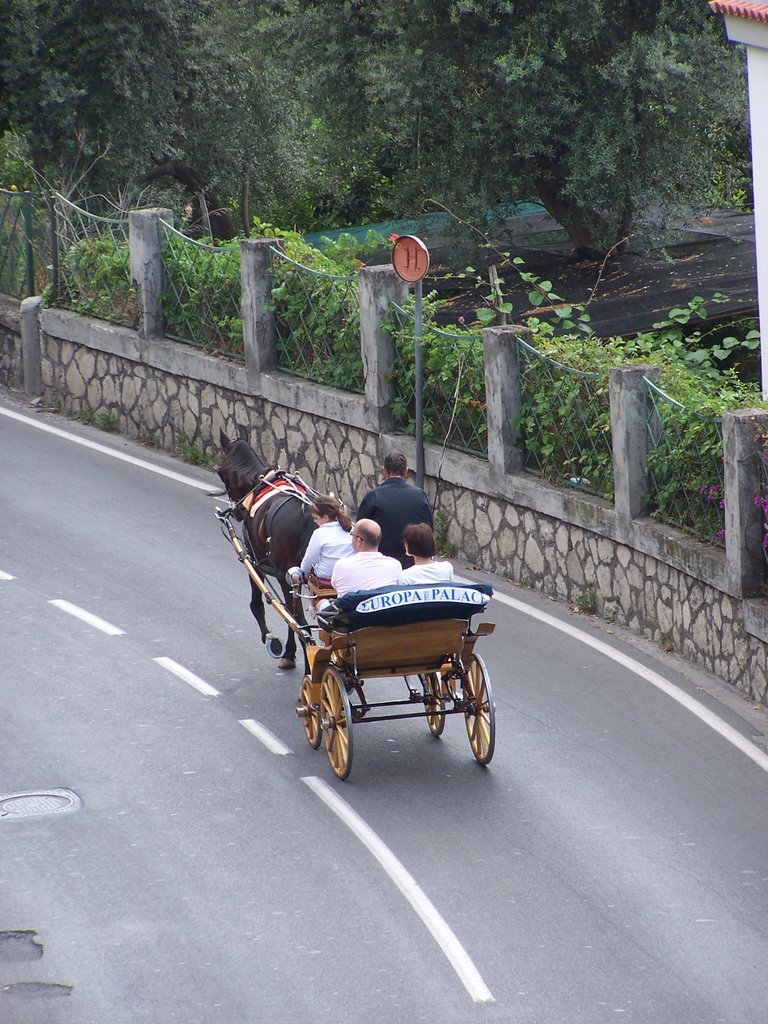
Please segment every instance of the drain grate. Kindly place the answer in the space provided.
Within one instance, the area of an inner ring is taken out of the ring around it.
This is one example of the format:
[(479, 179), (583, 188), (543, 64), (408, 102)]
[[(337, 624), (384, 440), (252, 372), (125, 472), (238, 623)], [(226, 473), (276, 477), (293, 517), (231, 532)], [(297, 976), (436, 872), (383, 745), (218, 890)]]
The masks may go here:
[(81, 803), (76, 794), (68, 789), (48, 789), (50, 790), (24, 792), (0, 796), (0, 820), (25, 817), (38, 816), (69, 811), (77, 809)]

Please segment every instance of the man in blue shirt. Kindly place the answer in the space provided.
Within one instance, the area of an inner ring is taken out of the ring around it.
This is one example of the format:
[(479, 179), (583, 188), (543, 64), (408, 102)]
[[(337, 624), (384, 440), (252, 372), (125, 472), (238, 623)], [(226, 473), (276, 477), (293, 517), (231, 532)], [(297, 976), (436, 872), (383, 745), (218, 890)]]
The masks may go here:
[(372, 519), (381, 527), (382, 535), (379, 550), (382, 554), (399, 559), (403, 568), (413, 565), (413, 559), (406, 555), (402, 538), (405, 527), (414, 523), (425, 523), (433, 529), (433, 514), (428, 498), (422, 489), (406, 482), (408, 468), (405, 456), (399, 452), (392, 452), (385, 457), (382, 469), (383, 482), (368, 492), (359, 504), (358, 518)]

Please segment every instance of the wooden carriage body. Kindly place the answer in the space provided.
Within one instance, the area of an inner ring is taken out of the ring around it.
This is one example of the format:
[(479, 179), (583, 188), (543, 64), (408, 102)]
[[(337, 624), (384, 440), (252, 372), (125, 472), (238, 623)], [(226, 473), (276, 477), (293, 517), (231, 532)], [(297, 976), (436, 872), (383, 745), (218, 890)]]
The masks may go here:
[[(317, 640), (305, 645), (308, 669), (301, 686), (297, 706), (310, 746), (317, 747), (324, 740), (332, 770), (340, 778), (347, 778), (351, 765), (353, 724), (404, 718), (425, 718), (434, 737), (442, 734), (446, 717), (458, 713), (465, 717), (470, 744), (477, 762), (489, 764), (495, 744), (495, 709), (486, 668), (474, 649), (478, 638), (492, 634), (496, 624), (484, 621), (472, 629), (472, 615), (483, 611), (491, 595), (490, 587), (447, 584), (436, 587), (389, 587), (340, 599), (332, 613), (321, 614)], [(405, 685), (405, 695), (388, 700), (370, 699), (364, 687), (367, 679), (400, 679)], [(359, 610), (371, 605), (366, 613)]]

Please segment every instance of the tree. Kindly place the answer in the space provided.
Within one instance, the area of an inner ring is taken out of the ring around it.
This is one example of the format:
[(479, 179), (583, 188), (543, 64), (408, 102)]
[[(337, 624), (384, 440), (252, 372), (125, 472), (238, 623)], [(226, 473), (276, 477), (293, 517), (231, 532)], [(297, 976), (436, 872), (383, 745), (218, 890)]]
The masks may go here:
[[(312, 102), (322, 115), (340, 162), (374, 152), (379, 170), (393, 178), (411, 206), (430, 196), (457, 209), (480, 209), (513, 199), (537, 197), (566, 230), (579, 253), (597, 258), (628, 236), (637, 216), (652, 200), (694, 200), (704, 192), (724, 152), (723, 141), (742, 131), (746, 115), (742, 58), (723, 38), (722, 27), (699, 0), (595, 0), (569, 5), (549, 0), (362, 0), (318, 5), (310, 0), (284, 0), (277, 8), (288, 30), (285, 38), (311, 50), (314, 60)], [(300, 38), (293, 26), (301, 18)]]
[(137, 184), (174, 181), (180, 185), (190, 200), (205, 208), (203, 219), (218, 238), (231, 237), (235, 232), (231, 209), (254, 182), (268, 195), (283, 140), (280, 99), (270, 82), (279, 80), (252, 46), (260, 39), (251, 32), (252, 5), (245, 0), (233, 0), (215, 5), (206, 0), (138, 0), (110, 5), (97, 0), (9, 0), (0, 11), (0, 112), (0, 131), (12, 129), (26, 139), (38, 180), (69, 194), (102, 191), (114, 196)]
[(163, 154), (179, 124), (179, 114), (188, 86), (190, 63), (185, 54), (192, 49), (207, 5), (201, 0), (135, 0), (127, 4), (106, 5), (97, 0), (12, 0), (3, 7), (3, 51), (0, 61), (1, 96), (7, 119), (28, 139), (35, 169), (46, 177), (83, 162), (95, 162), (94, 180), (114, 178), (106, 159), (117, 164), (122, 180), (146, 164), (147, 154)]

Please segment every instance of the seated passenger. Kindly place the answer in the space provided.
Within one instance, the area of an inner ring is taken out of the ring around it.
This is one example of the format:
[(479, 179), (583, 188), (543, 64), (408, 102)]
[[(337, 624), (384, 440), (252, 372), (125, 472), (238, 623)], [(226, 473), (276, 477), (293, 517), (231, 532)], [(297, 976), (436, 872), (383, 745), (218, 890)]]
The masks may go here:
[(318, 495), (311, 504), (310, 512), (317, 526), (310, 539), (300, 565), (288, 571), (293, 583), (302, 583), (312, 574), (315, 578), (316, 585), (320, 587), (329, 587), (334, 566), (340, 558), (353, 555), (355, 550), (350, 533), (352, 522), (340, 503), (336, 498), (325, 495)]
[(356, 591), (369, 590), (395, 583), (402, 566), (397, 559), (383, 555), (378, 549), (381, 538), (381, 529), (373, 520), (361, 519), (355, 523), (350, 535), (355, 548), (355, 554), (337, 560), (331, 578), (331, 584), (339, 596)]
[(414, 559), (414, 565), (401, 570), (396, 581), (400, 584), (416, 584), (453, 581), (453, 568), (451, 562), (442, 560), (434, 561), (436, 546), (432, 529), (425, 523), (407, 525), (402, 533), (406, 553)]

